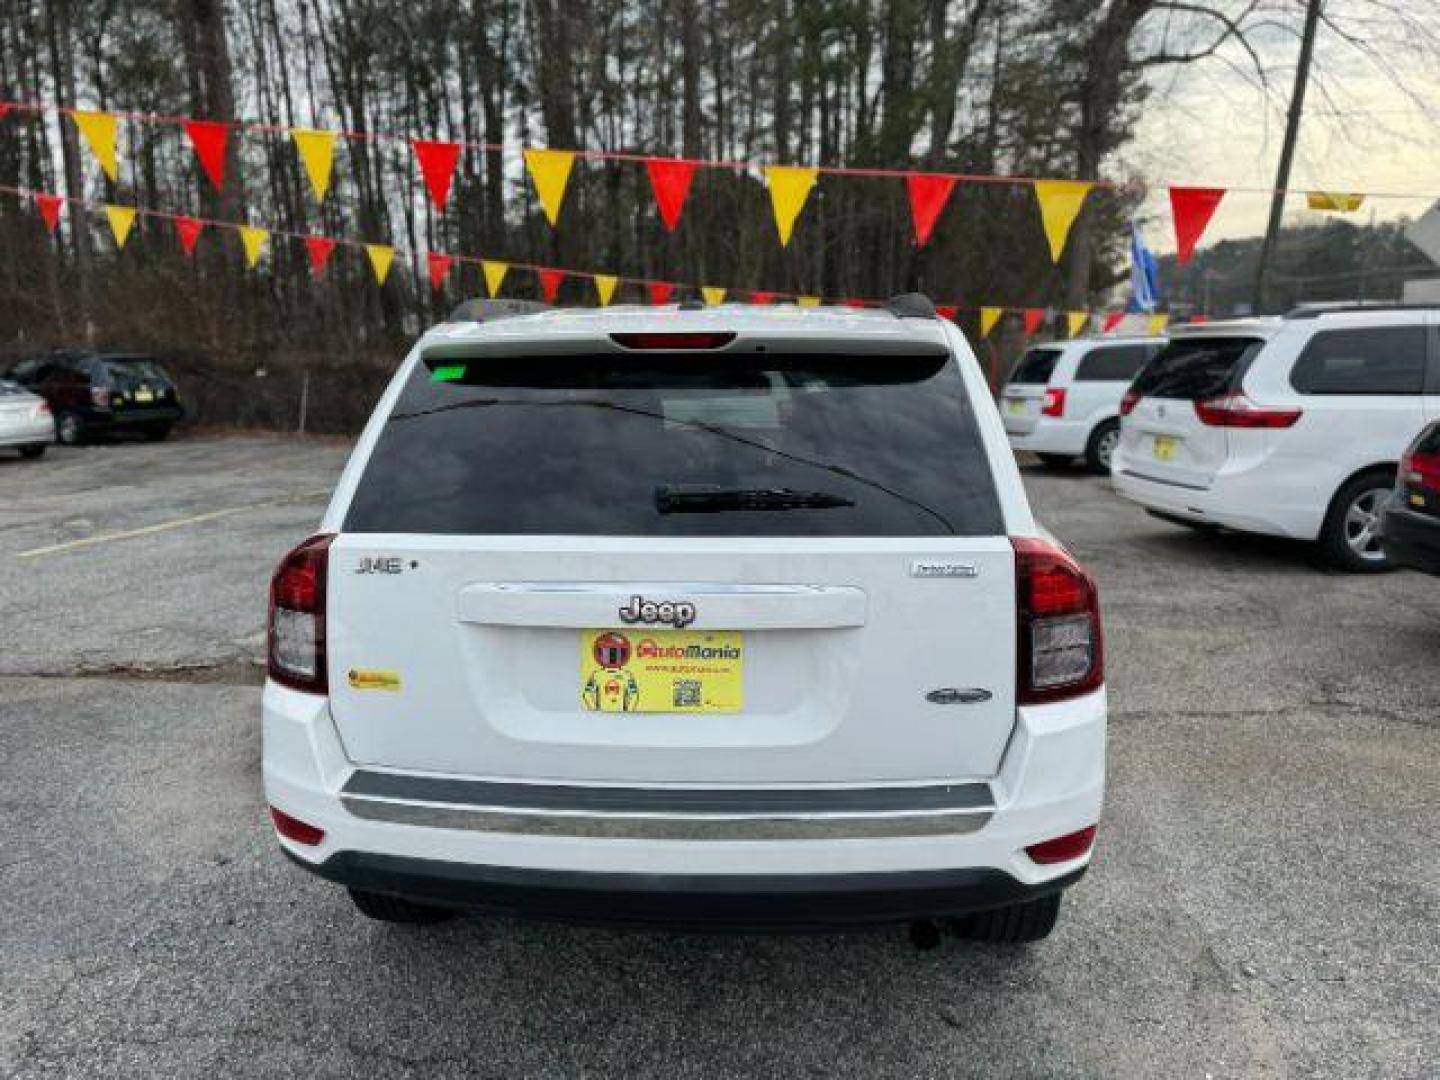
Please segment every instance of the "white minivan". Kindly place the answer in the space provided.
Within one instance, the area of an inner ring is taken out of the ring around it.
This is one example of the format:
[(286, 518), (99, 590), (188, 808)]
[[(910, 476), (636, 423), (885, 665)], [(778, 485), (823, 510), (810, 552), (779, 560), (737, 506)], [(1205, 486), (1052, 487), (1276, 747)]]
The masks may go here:
[(1035, 345), (1024, 353), (1014, 369), (1001, 396), (1002, 415), (1012, 448), (1034, 452), (1048, 467), (1065, 467), (1081, 456), (1091, 471), (1108, 475), (1119, 432), (1119, 407), (1124, 394), (1137, 374), (1165, 343), (1163, 337), (1098, 337)]
[(1398, 460), (1429, 419), (1440, 418), (1440, 310), (1432, 308), (1360, 308), (1298, 311), (1284, 318), (1238, 320), (1174, 328), (1169, 345), (1140, 373), (1125, 399), (1121, 441), (1112, 465), (1115, 490), (1156, 514), (1188, 525), (1209, 525), (1318, 542), (1334, 565), (1353, 571), (1384, 570), (1390, 563), (1380, 542), (1379, 517), (1393, 487)]
[(1087, 868), (1103, 799), (1106, 708), (1099, 609), (1093, 581), (1035, 521), (980, 369), (960, 332), (914, 295), (874, 312), (695, 305), (551, 311), (485, 322), (454, 321), (426, 333), (402, 365), (355, 448), (317, 533), (286, 555), (272, 581), (263, 723), (263, 781), (281, 846), (300, 866), (347, 887), (361, 912), (384, 921), (430, 922), (460, 910), (601, 923), (804, 928), (899, 922), (994, 941), (1033, 941), (1051, 930), (1065, 889)]

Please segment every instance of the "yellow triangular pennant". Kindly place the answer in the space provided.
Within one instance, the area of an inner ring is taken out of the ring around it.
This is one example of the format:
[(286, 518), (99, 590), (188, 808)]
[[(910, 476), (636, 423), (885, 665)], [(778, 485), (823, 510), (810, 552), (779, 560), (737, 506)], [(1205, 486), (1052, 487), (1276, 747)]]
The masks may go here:
[(123, 249), (134, 222), (137, 212), (135, 208), (109, 205), (105, 205), (105, 211), (116, 242), (117, 248)]
[(980, 333), (982, 338), (988, 337), (1002, 316), (1004, 309), (996, 307), (981, 307), (980, 312)]
[(257, 227), (241, 226), (238, 231), (245, 257), (247, 267), (253, 268), (257, 265), (264, 246), (268, 240), (269, 234), (268, 230)]
[(620, 279), (615, 275), (596, 274), (593, 278), (600, 306), (609, 306)]
[(797, 296), (796, 303), (798, 307), (818, 307), (821, 303), (821, 299), (819, 296), (807, 295)]
[(1365, 196), (1361, 193), (1326, 192), (1315, 191), (1307, 193), (1307, 204), (1310, 209), (1344, 212), (1352, 212), (1358, 210), (1363, 204)]
[(1074, 338), (1085, 326), (1090, 318), (1090, 313), (1086, 311), (1070, 311), (1066, 313), (1068, 336)]
[(710, 306), (716, 306), (722, 304), (725, 300), (727, 293), (726, 287), (705, 286), (701, 286), (701, 292), (705, 303)]
[(809, 167), (779, 166), (767, 166), (764, 170), (770, 193), (774, 217), (782, 246), (788, 245), (795, 220), (805, 204), (818, 176), (818, 169)]
[(573, 151), (546, 149), (524, 149), (524, 159), (546, 217), (552, 227), (556, 225), (566, 191), (575, 156)]
[(481, 265), (488, 293), (491, 298), (497, 297), (509, 269), (509, 264), (504, 262), (482, 260)]
[(85, 141), (100, 163), (106, 175), (113, 181), (118, 180), (118, 168), (116, 148), (117, 120), (112, 113), (75, 111), (71, 115)]
[(1168, 325), (1169, 317), (1167, 313), (1158, 313), (1150, 316), (1148, 322), (1148, 331), (1151, 335), (1162, 333)]
[(374, 244), (366, 244), (366, 251), (376, 283), (383, 285), (387, 279), (394, 259), (394, 249), (388, 245)]
[(329, 188), (334, 157), (335, 133), (327, 131), (292, 129), (290, 133), (300, 155), (317, 202), (323, 200)]
[(1071, 228), (1093, 184), (1089, 182), (1065, 180), (1038, 180), (1033, 183), (1053, 261), (1058, 262), (1063, 251)]

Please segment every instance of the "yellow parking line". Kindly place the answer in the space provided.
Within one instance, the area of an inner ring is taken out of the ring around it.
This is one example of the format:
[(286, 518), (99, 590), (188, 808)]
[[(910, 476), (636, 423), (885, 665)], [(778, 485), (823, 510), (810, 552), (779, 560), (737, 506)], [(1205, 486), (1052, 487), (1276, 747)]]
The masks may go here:
[(21, 552), (16, 557), (21, 558), (37, 557), (108, 542), (128, 539), (215, 520), (247, 511), (304, 500), (325, 493), (306, 493), (301, 495), (244, 506), (227, 508), (158, 523), (140, 528), (88, 537)]

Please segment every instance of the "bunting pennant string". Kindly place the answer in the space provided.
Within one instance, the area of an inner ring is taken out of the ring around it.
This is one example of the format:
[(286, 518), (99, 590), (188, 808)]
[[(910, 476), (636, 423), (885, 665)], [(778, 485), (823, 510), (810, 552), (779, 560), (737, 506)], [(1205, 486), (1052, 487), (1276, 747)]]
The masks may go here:
[(818, 170), (812, 167), (768, 166), (764, 170), (771, 199), (773, 212), (781, 246), (788, 246), (795, 221), (806, 202), (818, 176)]
[(798, 307), (817, 307), (821, 305), (821, 297), (816, 295), (801, 295), (796, 297), (795, 302)]
[(1158, 313), (1153, 315), (1149, 318), (1147, 327), (1148, 331), (1151, 335), (1157, 335), (1163, 333), (1167, 326), (1169, 321), (1169, 315), (1165, 313)]
[(958, 305), (948, 305), (942, 304), (936, 306), (936, 312), (942, 318), (951, 321), (955, 320), (959, 310)]
[(310, 235), (303, 238), (313, 277), (319, 278), (323, 275), (336, 245), (336, 241), (327, 237)]
[(50, 233), (55, 233), (57, 229), (61, 212), (66, 201), (63, 197), (51, 194), (35, 193), (33, 198), (42, 219)]
[(481, 260), (481, 266), (489, 297), (493, 299), (498, 297), (509, 269), (509, 263), (487, 260)]
[(111, 205), (105, 205), (105, 213), (118, 249), (123, 249), (133, 226), (137, 213), (136, 208)]
[(1066, 314), (1067, 336), (1072, 338), (1078, 335), (1088, 322), (1090, 318), (1090, 313), (1086, 311), (1068, 311)]
[(525, 163), (532, 180), (544, 214), (552, 227), (556, 226), (576, 154), (572, 151), (528, 148), (524, 150)]
[(980, 312), (979, 328), (982, 339), (988, 337), (999, 321), (1003, 313), (1003, 309), (998, 307), (981, 307)]
[(1177, 262), (1181, 265), (1187, 264), (1192, 257), (1194, 249), (1225, 193), (1223, 188), (1188, 188), (1172, 186), (1169, 190), (1177, 245)]
[(1093, 184), (1088, 182), (1064, 180), (1036, 180), (1033, 186), (1040, 209), (1043, 228), (1049, 244), (1052, 261), (1058, 263), (1065, 247), (1071, 229)]
[(1040, 329), (1045, 317), (1045, 310), (1040, 308), (1027, 308), (1022, 310), (1022, 325), (1023, 333), (1027, 336), (1032, 336)]
[(1361, 208), (1365, 195), (1358, 193), (1312, 191), (1307, 194), (1307, 204), (1309, 209), (1322, 211), (1353, 212)]
[(916, 247), (924, 247), (928, 242), (935, 225), (957, 182), (956, 176), (941, 174), (914, 174), (906, 177), (907, 191), (911, 211)]
[(717, 306), (725, 302), (727, 293), (727, 289), (723, 287), (704, 285), (700, 289), (704, 302), (709, 306)]
[(205, 223), (201, 219), (185, 216), (176, 216), (173, 220), (173, 224), (179, 244), (183, 253), (188, 256), (193, 255)]
[(300, 156), (316, 201), (323, 201), (329, 189), (333, 166), (336, 136), (335, 132), (299, 129), (291, 129), (290, 134)]
[(430, 251), (426, 255), (428, 279), (432, 290), (437, 291), (441, 289), (453, 263), (453, 257), (447, 254)]
[(564, 271), (551, 268), (543, 268), (536, 271), (544, 299), (549, 303), (554, 303), (560, 286), (566, 275)]
[(387, 245), (370, 243), (365, 245), (366, 254), (376, 283), (383, 286), (390, 272), (394, 258), (394, 249)]
[(771, 304), (775, 301), (778, 294), (772, 291), (752, 290), (749, 294), (749, 302), (754, 305), (767, 305)]
[(668, 232), (675, 232), (698, 165), (695, 161), (682, 159), (652, 158), (644, 163), (664, 226)]
[(675, 287), (673, 283), (660, 281), (652, 281), (647, 284), (649, 299), (652, 306), (662, 306), (670, 302), (674, 292)]
[(257, 265), (264, 247), (270, 236), (267, 229), (255, 227), (243, 226), (238, 229), (247, 267), (253, 268)]
[(601, 307), (607, 306), (611, 303), (620, 279), (614, 275), (596, 273), (593, 277), (597, 298)]
[(447, 205), (461, 148), (459, 143), (413, 140), (412, 145), (429, 197), (437, 210), (443, 212)]
[(1101, 334), (1109, 333), (1117, 327), (1125, 318), (1125, 311), (1115, 311), (1107, 314), (1102, 324)]
[(117, 141), (117, 117), (113, 114), (101, 112), (76, 111), (70, 114), (81, 135), (100, 164), (105, 174), (112, 182), (118, 180)]
[(229, 127), (225, 123), (208, 121), (186, 120), (184, 129), (197, 159), (203, 171), (217, 192), (223, 189), (229, 133)]

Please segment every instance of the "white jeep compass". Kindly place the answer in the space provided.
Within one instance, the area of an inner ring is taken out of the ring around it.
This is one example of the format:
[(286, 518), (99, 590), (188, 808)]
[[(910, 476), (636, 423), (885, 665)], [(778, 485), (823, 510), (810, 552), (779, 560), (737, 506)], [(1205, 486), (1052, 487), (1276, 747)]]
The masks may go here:
[(1034, 521), (986, 383), (962, 335), (920, 296), (872, 312), (722, 306), (558, 311), (440, 325), (418, 343), (383, 396), (342, 477), (318, 532), (285, 557), (271, 584), (269, 676), (263, 699), (265, 789), (282, 848), (300, 865), (346, 887), (364, 914), (390, 921), (429, 922), (460, 910), (590, 922), (777, 929), (906, 922), (994, 941), (1038, 940), (1053, 927), (1062, 893), (1088, 866), (1102, 799), (1106, 710), (1098, 604), (1092, 579)]

